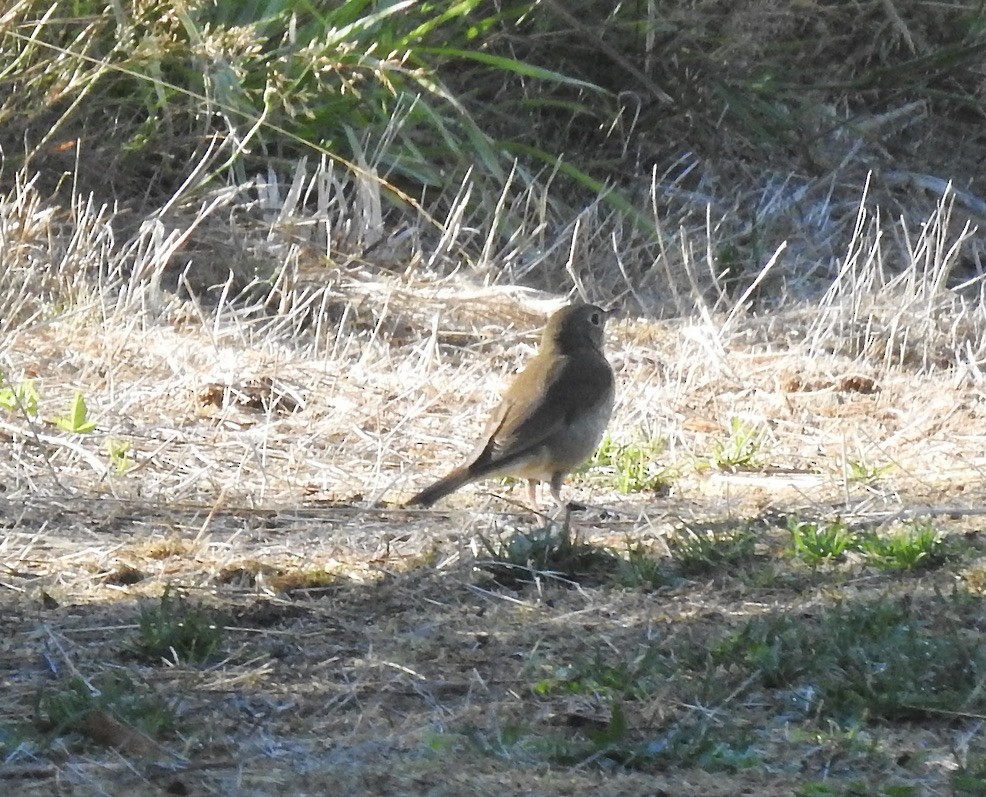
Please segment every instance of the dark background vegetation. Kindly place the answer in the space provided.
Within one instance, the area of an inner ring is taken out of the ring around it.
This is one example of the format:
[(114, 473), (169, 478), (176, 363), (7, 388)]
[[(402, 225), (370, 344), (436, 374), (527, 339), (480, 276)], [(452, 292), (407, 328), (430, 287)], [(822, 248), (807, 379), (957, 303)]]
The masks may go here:
[[(420, 220), (423, 209), (440, 225), (467, 175), (476, 185), (467, 202), (476, 218), (490, 218), (502, 194), (516, 200), (537, 187), (549, 229), (560, 230), (604, 194), (598, 225), (613, 225), (642, 251), (640, 272), (654, 261), (655, 226), (671, 231), (709, 215), (717, 232), (717, 269), (753, 275), (781, 240), (796, 241), (789, 277), (830, 276), (868, 172), (875, 173), (870, 193), (890, 215), (923, 218), (951, 180), (967, 215), (982, 216), (986, 151), (986, 11), (979, 0), (943, 4), (910, 0), (787, 2), (777, 0), (666, 2), (407, 3), (207, 2), (51, 3), (21, 0), (0, 17), (0, 140), (4, 185), (35, 171), (46, 192), (94, 192), (99, 201), (118, 203), (118, 224), (125, 233), (183, 189), (184, 198), (270, 170), (292, 171), (299, 157), (334, 161), (340, 172), (370, 173), (386, 197), (388, 231)], [(536, 286), (559, 290), (562, 270), (524, 273)], [(514, 206), (499, 235), (506, 237), (529, 220)], [(484, 238), (460, 242), (459, 260), (475, 258)]]

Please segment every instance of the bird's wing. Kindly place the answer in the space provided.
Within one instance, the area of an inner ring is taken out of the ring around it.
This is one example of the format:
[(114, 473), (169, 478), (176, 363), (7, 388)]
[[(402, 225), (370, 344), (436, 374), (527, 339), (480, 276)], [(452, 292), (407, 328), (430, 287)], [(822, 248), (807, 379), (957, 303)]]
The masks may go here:
[[(507, 392), (492, 419), (485, 438), (485, 443), (474, 462), (473, 468), (490, 470), (507, 465), (535, 450), (585, 409), (601, 401), (612, 386), (612, 373), (606, 360), (600, 354), (598, 358), (557, 356), (549, 368), (529, 367), (520, 374)], [(518, 398), (526, 395), (540, 396), (539, 400), (526, 407), (521, 407)]]

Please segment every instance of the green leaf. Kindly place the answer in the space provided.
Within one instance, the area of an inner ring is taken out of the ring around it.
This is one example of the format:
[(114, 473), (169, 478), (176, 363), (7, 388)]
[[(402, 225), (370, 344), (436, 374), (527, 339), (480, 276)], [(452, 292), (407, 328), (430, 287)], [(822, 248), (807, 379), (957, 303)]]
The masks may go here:
[(88, 419), (88, 411), (82, 391), (77, 391), (70, 407), (68, 417), (55, 417), (54, 424), (65, 431), (72, 433), (86, 434), (96, 429), (96, 423)]
[(118, 475), (123, 475), (131, 467), (131, 461), (128, 457), (130, 446), (130, 442), (109, 438), (106, 442), (106, 448), (110, 461)]
[[(0, 388), (0, 408), (12, 412), (18, 411), (23, 412), (32, 418), (38, 416), (38, 406), (39, 398), (32, 379), (25, 379), (15, 386)], [(0, 372), (0, 382), (4, 376)]]
[(562, 73), (544, 68), (516, 59), (475, 51), (449, 47), (421, 47), (418, 51), (452, 58), (456, 58), (474, 61), (503, 71), (515, 73), (522, 76), (580, 88), (603, 94), (610, 94), (607, 90), (593, 83), (568, 76)]

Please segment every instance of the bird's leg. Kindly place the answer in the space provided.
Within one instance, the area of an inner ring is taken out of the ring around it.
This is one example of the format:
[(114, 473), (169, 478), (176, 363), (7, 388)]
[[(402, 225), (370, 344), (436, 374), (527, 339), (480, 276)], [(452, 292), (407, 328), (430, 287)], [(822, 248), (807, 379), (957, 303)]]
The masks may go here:
[(528, 479), (527, 491), (529, 503), (532, 509), (537, 510), (538, 505), (536, 488), (539, 483), (538, 479)]
[(563, 475), (561, 472), (557, 472), (552, 475), (550, 482), (550, 491), (553, 499), (557, 506), (561, 509), (565, 508), (566, 506), (561, 497), (560, 490), (562, 485)]
[(563, 478), (563, 474), (559, 472), (553, 474), (550, 483), (550, 488), (552, 497), (558, 508), (552, 517), (557, 522), (557, 518), (561, 518), (561, 528), (565, 530), (569, 543), (575, 547), (581, 546), (581, 540), (577, 529), (573, 529), (572, 518), (572, 504), (567, 504), (562, 501), (560, 491)]

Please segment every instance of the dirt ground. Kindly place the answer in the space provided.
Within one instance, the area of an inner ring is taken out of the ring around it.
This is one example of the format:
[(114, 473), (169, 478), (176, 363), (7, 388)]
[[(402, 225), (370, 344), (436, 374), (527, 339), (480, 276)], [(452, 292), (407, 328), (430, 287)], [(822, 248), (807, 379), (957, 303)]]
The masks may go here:
[[(0, 778), (13, 794), (461, 795), (631, 795), (952, 794), (953, 775), (977, 744), (983, 720), (972, 712), (841, 728), (779, 710), (776, 696), (752, 673), (736, 689), (705, 704), (713, 686), (658, 678), (623, 707), (634, 739), (659, 741), (693, 721), (742, 729), (744, 744), (734, 760), (635, 763), (564, 752), (609, 726), (611, 703), (604, 695), (539, 687), (580, 661), (626, 657), (656, 644), (664, 653), (710, 648), (757, 615), (811, 617), (834, 605), (876, 595), (918, 601), (928, 623), (936, 624), (936, 596), (961, 588), (976, 596), (986, 582), (977, 544), (986, 492), (983, 389), (972, 371), (958, 367), (928, 374), (733, 337), (723, 342), (699, 325), (621, 320), (611, 329), (609, 351), (619, 379), (619, 402), (610, 433), (622, 440), (664, 438), (670, 490), (621, 496), (603, 474), (575, 476), (565, 490), (589, 507), (571, 521), (580, 540), (621, 555), (637, 544), (659, 563), (670, 563), (669, 535), (682, 528), (754, 528), (758, 537), (753, 560), (634, 588), (591, 570), (573, 578), (534, 572), (526, 583), (494, 576), (484, 543), (546, 522), (518, 506), (521, 488), (492, 482), (464, 489), (431, 511), (404, 511), (399, 503), (469, 449), (505, 379), (530, 353), (540, 304), (484, 333), (467, 307), (436, 322), (441, 335), (402, 338), (409, 321), (396, 318), (372, 339), (358, 332), (315, 355), (234, 327), (209, 338), (195, 322), (104, 326), (82, 336), (76, 322), (57, 321), (6, 342), (2, 366), (9, 379), (34, 378), (44, 417), (56, 416), (80, 388), (99, 427), (93, 434), (70, 435), (11, 411), (0, 422), (5, 462), (0, 507), (0, 682), (0, 732), (25, 738), (0, 766)], [(913, 517), (928, 517), (947, 538), (971, 541), (963, 555), (933, 569), (909, 573), (875, 571), (852, 560), (812, 569), (791, 557), (785, 519), (795, 516), (888, 526)], [(151, 739), (132, 729), (91, 729), (39, 741), (37, 701), (78, 677), (88, 684), (114, 673), (173, 708), (176, 728)], [(224, 620), (222, 652), (207, 664), (143, 660), (133, 653), (142, 607), (156, 606), (168, 585)], [(709, 450), (728, 440), (734, 416), (763, 431), (757, 466), (735, 473), (708, 467)], [(128, 470), (118, 474), (105, 453), (108, 438), (130, 443)], [(972, 635), (986, 622), (978, 601), (960, 619)], [(849, 479), (849, 463), (865, 463), (879, 478)]]

